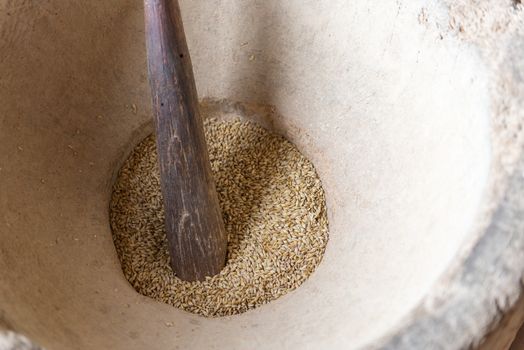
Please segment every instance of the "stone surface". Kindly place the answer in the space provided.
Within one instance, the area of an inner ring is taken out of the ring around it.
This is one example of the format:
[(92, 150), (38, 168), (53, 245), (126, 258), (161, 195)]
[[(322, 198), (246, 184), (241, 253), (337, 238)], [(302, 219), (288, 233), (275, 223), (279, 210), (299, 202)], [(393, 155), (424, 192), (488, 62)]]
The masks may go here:
[(435, 343), (448, 350), (479, 344), (518, 300), (524, 260), (522, 256), (521, 180), (523, 63), (522, 58), (522, 6), (508, 0), (447, 1), (426, 0), (373, 3), (366, 0), (301, 1), (209, 0), (181, 2), (199, 95), (219, 101), (204, 108), (232, 109), (286, 136), (314, 163), (325, 186), (331, 236), (322, 265), (300, 289), (251, 313), (219, 320), (204, 320), (137, 295), (122, 275), (109, 230), (108, 205), (114, 174), (136, 143), (151, 131), (150, 98), (147, 85), (142, 4), (125, 0), (107, 2), (0, 0), (0, 317), (2, 323), (51, 349), (184, 349), (215, 348), (242, 349), (256, 345), (257, 349), (380, 348), (418, 349)]

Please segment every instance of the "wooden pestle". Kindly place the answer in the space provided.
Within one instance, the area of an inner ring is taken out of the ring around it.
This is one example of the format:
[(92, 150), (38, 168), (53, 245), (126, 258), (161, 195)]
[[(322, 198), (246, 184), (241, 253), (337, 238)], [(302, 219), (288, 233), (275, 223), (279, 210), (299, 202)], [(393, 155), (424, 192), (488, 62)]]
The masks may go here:
[(209, 160), (202, 120), (199, 109), (197, 92), (183, 26), (178, 0), (144, 0), (149, 79), (152, 94), (153, 110), (156, 123), (157, 146), (159, 159), (161, 187), (164, 200), (166, 229), (172, 268), (178, 277), (187, 281), (204, 280), (206, 276), (212, 276), (219, 273), (226, 263), (227, 234), (225, 230)]

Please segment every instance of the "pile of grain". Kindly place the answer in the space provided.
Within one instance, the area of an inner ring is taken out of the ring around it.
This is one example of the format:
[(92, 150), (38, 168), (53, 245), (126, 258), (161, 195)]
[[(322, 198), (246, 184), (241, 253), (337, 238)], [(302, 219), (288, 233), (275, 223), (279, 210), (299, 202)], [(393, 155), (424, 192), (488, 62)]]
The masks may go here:
[(138, 145), (121, 170), (114, 188), (111, 204), (111, 223), (115, 245), (125, 276), (139, 293), (182, 309), (205, 316), (223, 316), (241, 313), (271, 301), (295, 289), (307, 279), (321, 261), (328, 239), (328, 227), (323, 188), (313, 166), (291, 143), (253, 123), (239, 120), (225, 121), (210, 119), (205, 124), (211, 162), (228, 237), (228, 262), (224, 270), (218, 275), (201, 282), (186, 282), (177, 278), (170, 268), (158, 171), (155, 140), (152, 135)]

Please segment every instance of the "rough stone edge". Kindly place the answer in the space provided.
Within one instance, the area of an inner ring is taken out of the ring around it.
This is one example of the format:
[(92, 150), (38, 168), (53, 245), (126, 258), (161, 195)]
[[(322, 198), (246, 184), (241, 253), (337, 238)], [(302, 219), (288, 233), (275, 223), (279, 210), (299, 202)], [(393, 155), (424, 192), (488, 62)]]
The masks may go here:
[[(435, 291), (435, 295), (427, 299), (411, 316), (411, 321), (382, 345), (378, 349), (423, 349), (427, 348), (447, 350), (475, 348), (482, 344), (487, 334), (498, 326), (505, 315), (518, 306), (516, 303), (523, 288), (524, 240), (524, 156), (519, 165), (519, 171), (515, 172), (511, 179), (505, 196), (495, 213), (492, 221), (485, 234), (477, 243), (452, 282), (443, 282)], [(519, 315), (512, 315), (522, 321), (524, 315), (519, 307)], [(518, 328), (513, 330), (515, 335)]]
[(524, 319), (524, 267), (524, 158), (522, 142), (522, 126), (524, 107), (524, 56), (520, 52), (524, 52), (524, 7), (519, 1), (469, 0), (447, 1), (450, 12), (450, 30), (461, 40), (476, 46), (492, 72), (493, 124), (496, 133), (493, 137), (493, 154), (495, 161), (492, 167), (491, 184), (482, 212), (479, 234), (458, 255), (456, 261), (421, 304), (399, 325), (379, 342), (365, 349), (476, 349), (491, 350), (508, 349)]
[(0, 331), (0, 350), (45, 350), (38, 346), (33, 343), (27, 338), (23, 336), (13, 332), (9, 331)]

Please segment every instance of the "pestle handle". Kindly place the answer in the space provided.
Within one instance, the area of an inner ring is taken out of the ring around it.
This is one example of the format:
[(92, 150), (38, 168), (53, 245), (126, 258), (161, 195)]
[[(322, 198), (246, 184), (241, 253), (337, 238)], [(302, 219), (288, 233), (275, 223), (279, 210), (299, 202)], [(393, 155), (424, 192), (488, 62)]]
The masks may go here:
[(227, 238), (209, 160), (202, 119), (199, 112), (198, 97), (193, 74), (191, 61), (185, 37), (178, 0), (144, 0), (149, 79), (152, 95), (153, 111), (156, 124), (157, 147), (159, 159), (161, 187), (164, 200), (166, 229), (172, 268), (179, 278), (188, 281), (203, 280), (207, 276), (218, 274), (224, 266), (226, 258)]

